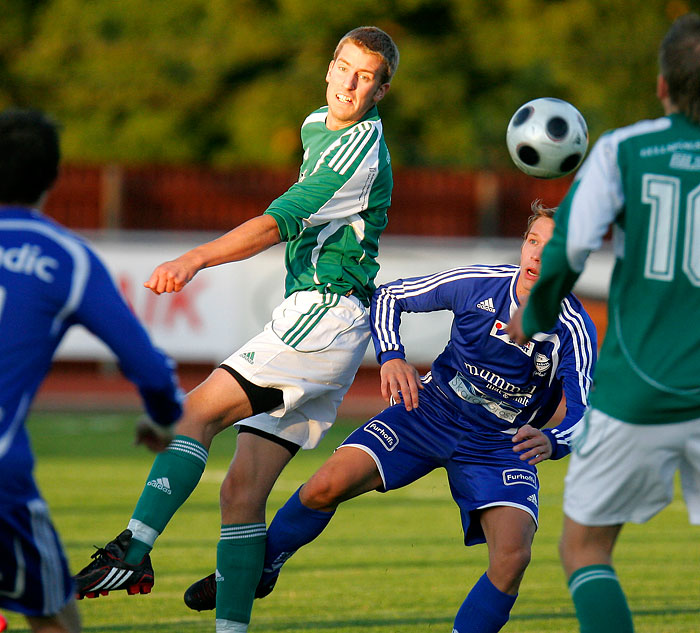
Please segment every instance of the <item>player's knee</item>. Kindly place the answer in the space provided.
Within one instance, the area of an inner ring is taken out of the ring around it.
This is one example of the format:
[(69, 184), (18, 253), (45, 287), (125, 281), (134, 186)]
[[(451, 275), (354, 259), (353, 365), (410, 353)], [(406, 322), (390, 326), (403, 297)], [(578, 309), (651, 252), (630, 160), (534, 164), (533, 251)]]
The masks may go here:
[(518, 581), (522, 576), (527, 568), (531, 560), (531, 547), (524, 545), (520, 546), (515, 546), (500, 550), (494, 553), (492, 557), (491, 565), (494, 571), (508, 584)]
[(255, 487), (248, 482), (237, 480), (236, 478), (227, 476), (222, 483), (220, 490), (220, 503), (222, 510), (226, 510), (227, 513), (231, 513), (235, 516), (248, 516), (257, 512), (262, 504), (264, 508), (265, 500), (256, 491)]
[(335, 509), (343, 499), (345, 491), (345, 487), (341, 481), (336, 477), (317, 473), (314, 477), (301, 488), (300, 495), (300, 501), (307, 507), (316, 510), (330, 511)]

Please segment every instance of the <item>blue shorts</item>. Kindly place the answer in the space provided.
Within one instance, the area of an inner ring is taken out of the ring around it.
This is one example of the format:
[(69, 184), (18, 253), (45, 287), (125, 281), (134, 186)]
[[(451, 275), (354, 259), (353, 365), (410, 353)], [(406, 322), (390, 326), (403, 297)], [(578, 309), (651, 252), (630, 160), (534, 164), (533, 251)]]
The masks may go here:
[(46, 503), (41, 499), (35, 499), (25, 504), (8, 504), (0, 498), (0, 607), (29, 616), (50, 616), (59, 613), (73, 597), (74, 589), (67, 562), (57, 534), (51, 521)]
[(485, 542), (485, 537), (476, 513), (486, 508), (496, 506), (512, 506), (528, 512), (537, 526), (539, 481), (536, 468), (520, 460), (518, 454), (513, 451), (512, 436), (495, 431), (468, 429), (454, 424), (454, 414), (440, 406), (439, 398), (426, 389), (420, 393), (420, 403), (417, 409), (407, 412), (403, 404), (397, 404), (386, 409), (349, 435), (341, 446), (352, 446), (365, 451), (374, 459), (382, 478), (385, 491), (401, 488), (413, 482), (439, 467), (446, 468), (452, 497), (460, 508), (465, 545), (473, 545)]

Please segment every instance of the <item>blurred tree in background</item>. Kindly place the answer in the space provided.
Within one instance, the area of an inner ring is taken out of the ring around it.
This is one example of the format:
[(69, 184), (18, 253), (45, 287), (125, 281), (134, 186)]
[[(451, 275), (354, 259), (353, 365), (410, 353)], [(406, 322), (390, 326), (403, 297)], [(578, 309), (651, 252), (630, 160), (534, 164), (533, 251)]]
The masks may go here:
[(388, 31), (400, 47), (401, 63), (390, 93), (380, 106), (393, 159), (397, 165), (484, 168), (511, 167), (503, 139), (509, 118), (521, 103), (540, 96), (554, 96), (574, 102), (587, 119), (593, 140), (606, 129), (662, 113), (654, 95), (658, 43), (674, 17), (699, 8), (696, 0), (352, 0), (340, 4), (323, 0), (3, 0), (0, 4), (0, 106), (38, 107), (54, 115), (64, 126), (63, 143), (66, 159), (73, 162), (188, 163), (226, 167), (243, 164), (280, 166), (295, 165), (299, 159), (299, 126), (305, 115), (325, 102), (325, 73), (336, 42), (349, 28), (372, 23)]

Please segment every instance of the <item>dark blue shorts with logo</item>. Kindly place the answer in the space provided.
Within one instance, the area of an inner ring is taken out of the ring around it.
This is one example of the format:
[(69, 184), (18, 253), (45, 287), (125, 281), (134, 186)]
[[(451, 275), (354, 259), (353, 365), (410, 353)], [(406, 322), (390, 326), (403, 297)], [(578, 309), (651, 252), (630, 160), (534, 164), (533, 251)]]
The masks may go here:
[(354, 446), (366, 451), (376, 462), (384, 483), (384, 491), (401, 488), (413, 482), (439, 467), (445, 468), (453, 498), (460, 508), (465, 545), (473, 545), (486, 542), (477, 514), (478, 510), (496, 506), (512, 506), (526, 511), (537, 525), (539, 481), (536, 468), (519, 459), (519, 454), (513, 451), (512, 436), (498, 431), (467, 429), (454, 423), (454, 412), (443, 408), (433, 390), (427, 388), (419, 394), (419, 408), (407, 412), (403, 404), (396, 404), (386, 409), (350, 434), (341, 446)]

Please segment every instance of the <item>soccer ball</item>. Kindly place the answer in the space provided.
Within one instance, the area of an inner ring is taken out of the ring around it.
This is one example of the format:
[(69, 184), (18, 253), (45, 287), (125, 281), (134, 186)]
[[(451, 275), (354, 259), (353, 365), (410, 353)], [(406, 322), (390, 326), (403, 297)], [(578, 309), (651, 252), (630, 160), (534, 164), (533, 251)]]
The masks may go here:
[(580, 165), (588, 147), (588, 130), (585, 120), (578, 110), (568, 102), (554, 98), (539, 98), (523, 104), (515, 113), (508, 124), (506, 136), (507, 146), (512, 159), (518, 168), (527, 174), (539, 178), (549, 179), (563, 176), (570, 173)]

